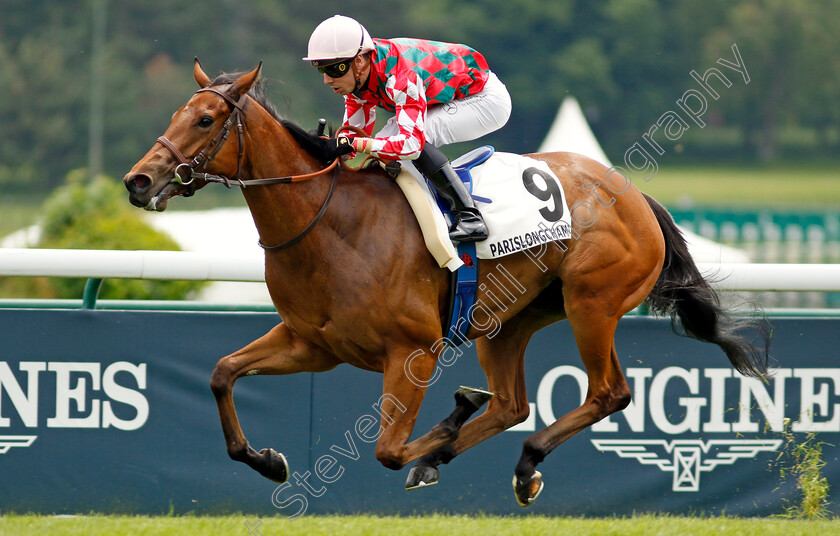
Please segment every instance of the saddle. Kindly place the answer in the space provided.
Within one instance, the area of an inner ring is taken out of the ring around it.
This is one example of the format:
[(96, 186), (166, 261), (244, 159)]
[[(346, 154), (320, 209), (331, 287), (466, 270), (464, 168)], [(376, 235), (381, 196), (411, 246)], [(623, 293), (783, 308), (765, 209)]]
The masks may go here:
[[(478, 204), (490, 234), (486, 240), (461, 244), (457, 252), (449, 238), (447, 225), (443, 215), (446, 204), (438, 202), (438, 208), (432, 205), (436, 200), (432, 189), (411, 165), (405, 165), (396, 182), (401, 186), (419, 221), (427, 247), (441, 267), (445, 267), (452, 271), (452, 296), (455, 308), (452, 320), (463, 316), (472, 305), (477, 274), (478, 259), (494, 259), (571, 237), (571, 217), (562, 185), (546, 162), (522, 155), (496, 152), (490, 145), (475, 149), (451, 162), (454, 169)], [(450, 325), (449, 335), (457, 336)]]
[[(452, 162), (453, 169), (459, 177), (467, 186), (470, 193), (475, 200), (486, 204), (493, 203), (490, 199), (479, 196), (472, 195), (473, 187), (471, 173), (471, 169), (484, 163), (494, 154), (495, 148), (491, 146), (487, 145), (475, 149), (459, 157)], [(437, 197), (437, 192), (434, 188), (435, 196)], [(440, 201), (438, 198), (438, 205), (440, 206)]]
[[(459, 244), (457, 252), (448, 236), (448, 226), (441, 215), (448, 214), (446, 202), (440, 198), (436, 189), (417, 173), (413, 166), (406, 166), (396, 179), (413, 209), (421, 227), (427, 247), (441, 267), (447, 267), (450, 271), (449, 311), (442, 328), (452, 346), (457, 346), (466, 339), (467, 322), (463, 321), (467, 316), (469, 309), (473, 306), (477, 281), (477, 259), (475, 242)], [(453, 168), (472, 196), (471, 169), (487, 161), (495, 150), (492, 146), (482, 146), (452, 161)], [(473, 196), (478, 202), (491, 203), (489, 199)], [(439, 212), (432, 208), (431, 202), (436, 202)], [(422, 188), (418, 180), (424, 180), (426, 188)]]

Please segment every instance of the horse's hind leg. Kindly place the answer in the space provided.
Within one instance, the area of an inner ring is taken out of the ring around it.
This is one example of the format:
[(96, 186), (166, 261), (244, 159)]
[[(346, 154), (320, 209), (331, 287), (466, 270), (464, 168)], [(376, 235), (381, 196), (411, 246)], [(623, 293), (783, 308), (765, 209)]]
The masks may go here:
[(543, 486), (542, 478), (536, 467), (551, 451), (575, 434), (615, 412), (623, 409), (629, 404), (631, 393), (620, 368), (614, 343), (614, 336), (618, 318), (605, 316), (601, 309), (578, 308), (569, 312), (569, 320), (574, 331), (578, 348), (587, 372), (589, 386), (584, 403), (578, 408), (568, 413), (546, 428), (525, 439), (521, 457), (515, 469), (514, 488), (517, 500), (522, 507), (533, 503)]
[(250, 375), (277, 375), (301, 372), (318, 372), (334, 368), (339, 362), (335, 357), (303, 341), (292, 333), (282, 322), (266, 334), (242, 349), (221, 359), (214, 369), (211, 381), (211, 389), (217, 401), (221, 424), (229, 456), (233, 459), (245, 463), (268, 479), (282, 484), (288, 479), (289, 471), (285, 457), (272, 449), (266, 449), (256, 452), (249, 444), (240, 426), (233, 399), (233, 385), (239, 377)]
[(479, 361), (488, 379), (488, 389), (495, 395), (484, 412), (461, 428), (457, 440), (419, 459), (408, 476), (405, 489), (413, 489), (436, 483), (439, 476), (438, 465), (449, 462), (456, 456), (475, 445), (525, 420), (529, 413), (524, 372), (524, 356), (527, 344), (534, 332), (562, 318), (559, 314), (539, 314), (526, 310), (504, 324), (501, 330), (491, 340), (483, 337), (476, 340)]
[[(444, 430), (452, 437), (457, 437), (463, 424), (489, 400), (493, 397), (494, 393), (480, 389), (462, 386), (455, 393), (456, 407), (452, 414), (433, 428)], [(448, 463), (455, 455), (452, 445), (449, 444), (421, 457), (410, 471), (405, 486), (407, 491), (430, 485), (436, 484), (439, 478), (439, 473), (437, 466), (441, 463)]]
[[(432, 352), (416, 350), (410, 353), (411, 345), (405, 346), (403, 351), (394, 351), (395, 358), (386, 360), (383, 385), (383, 403), (379, 409), (382, 415), (380, 433), (376, 449), (376, 458), (387, 468), (397, 470), (414, 460), (452, 443), (458, 436), (460, 427), (486, 400), (488, 393), (469, 389), (462, 391), (456, 398), (456, 409), (450, 417), (432, 428), (429, 432), (409, 442), (410, 438), (427, 386), (431, 384), (438, 357), (444, 348), (437, 342), (426, 347)], [(425, 348), (420, 344), (414, 348)]]

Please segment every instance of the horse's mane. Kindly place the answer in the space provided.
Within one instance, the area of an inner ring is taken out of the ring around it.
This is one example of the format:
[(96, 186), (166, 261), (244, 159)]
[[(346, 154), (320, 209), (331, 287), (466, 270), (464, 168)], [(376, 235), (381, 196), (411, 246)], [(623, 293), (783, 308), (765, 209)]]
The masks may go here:
[[(305, 150), (322, 161), (327, 162), (320, 139), (315, 131), (308, 131), (291, 121), (282, 117), (274, 106), (269, 100), (267, 94), (267, 79), (261, 78), (257, 83), (253, 85), (248, 94), (285, 128), (300, 145)], [(242, 72), (223, 73), (218, 76), (210, 83), (210, 87), (231, 84), (246, 73)]]

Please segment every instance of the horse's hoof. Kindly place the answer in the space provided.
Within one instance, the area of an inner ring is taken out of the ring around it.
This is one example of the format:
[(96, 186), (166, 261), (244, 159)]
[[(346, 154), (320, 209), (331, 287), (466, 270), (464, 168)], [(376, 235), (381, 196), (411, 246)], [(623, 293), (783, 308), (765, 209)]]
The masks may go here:
[(461, 386), (455, 393), (456, 403), (460, 397), (461, 398), (465, 399), (477, 409), (479, 409), (493, 397), (494, 393), (484, 390), (465, 386)]
[(415, 466), (410, 470), (405, 487), (407, 491), (437, 484), (440, 475), (439, 471), (436, 467), (428, 466)]
[(288, 463), (284, 455), (275, 451), (274, 449), (269, 448), (260, 450), (260, 456), (265, 459), (264, 469), (259, 471), (263, 476), (279, 484), (283, 484), (288, 480), (290, 471)]
[(528, 507), (535, 501), (543, 489), (544, 485), (540, 471), (535, 471), (534, 475), (523, 482), (518, 480), (516, 476), (513, 477), (513, 487), (518, 504), (523, 507)]

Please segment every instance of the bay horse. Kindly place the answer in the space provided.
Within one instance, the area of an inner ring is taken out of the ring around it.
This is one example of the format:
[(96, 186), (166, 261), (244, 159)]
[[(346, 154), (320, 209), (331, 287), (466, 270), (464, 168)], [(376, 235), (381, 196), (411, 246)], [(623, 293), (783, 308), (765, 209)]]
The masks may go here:
[[(201, 88), (174, 114), (167, 130), (123, 179), (132, 205), (162, 212), (172, 196), (191, 194), (212, 181), (241, 186), (265, 251), (265, 280), (282, 323), (242, 349), (221, 359), (213, 370), (211, 383), (229, 456), (279, 484), (289, 479), (289, 468), (284, 456), (273, 449), (253, 450), (239, 425), (232, 394), (234, 383), (243, 376), (325, 372), (343, 363), (383, 374), (383, 395), (378, 404), (381, 417), (375, 456), (387, 468), (397, 470), (417, 459), (408, 477), (407, 489), (437, 482), (440, 466), (480, 442), (525, 420), (529, 413), (524, 372), (524, 352), (533, 332), (562, 319), (569, 320), (589, 382), (584, 403), (525, 440), (514, 473), (514, 495), (521, 506), (530, 505), (544, 487), (537, 466), (551, 451), (577, 433), (629, 404), (631, 393), (620, 366), (613, 336), (620, 318), (646, 300), (658, 314), (670, 315), (686, 335), (719, 345), (740, 374), (762, 377), (767, 370), (767, 333), (759, 331), (765, 343), (756, 345), (740, 329), (753, 321), (731, 317), (694, 264), (681, 234), (666, 209), (625, 180), (619, 189), (604, 176), (609, 170), (593, 160), (569, 152), (528, 155), (546, 162), (561, 181), (570, 207), (587, 205), (598, 213), (582, 222), (573, 218), (573, 238), (480, 263), (476, 300), (485, 310), (471, 318), (466, 337), (474, 340), (489, 392), (458, 390), (454, 412), (424, 435), (410, 441), (417, 414), (438, 359), (448, 349), (442, 322), (448, 311), (450, 273), (437, 265), (425, 247), (418, 224), (401, 190), (382, 168), (351, 171), (325, 161), (319, 136), (279, 117), (259, 82), (262, 64), (250, 72), (209, 78), (196, 59), (193, 76)], [(490, 294), (490, 277), (500, 269), (518, 284), (519, 296), (505, 304)], [(485, 412), (467, 421), (489, 399)]]

